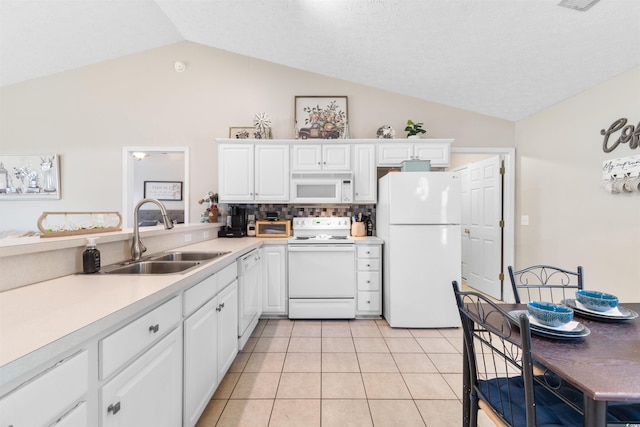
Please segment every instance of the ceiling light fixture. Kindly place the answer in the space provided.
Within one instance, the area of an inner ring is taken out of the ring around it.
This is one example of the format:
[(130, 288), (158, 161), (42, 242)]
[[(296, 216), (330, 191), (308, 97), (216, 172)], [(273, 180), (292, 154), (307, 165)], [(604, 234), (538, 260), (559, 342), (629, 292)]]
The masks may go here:
[(600, 0), (561, 0), (558, 5), (576, 10), (583, 11), (587, 10)]
[(135, 160), (141, 161), (142, 160), (146, 157), (149, 156), (147, 153), (143, 152), (133, 152), (132, 155), (133, 156)]

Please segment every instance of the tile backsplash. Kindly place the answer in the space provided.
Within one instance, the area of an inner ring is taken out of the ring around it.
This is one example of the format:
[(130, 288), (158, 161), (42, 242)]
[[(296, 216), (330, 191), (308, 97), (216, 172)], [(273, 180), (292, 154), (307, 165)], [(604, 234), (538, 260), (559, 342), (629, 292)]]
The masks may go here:
[[(338, 216), (351, 217), (360, 213), (365, 217), (369, 216), (375, 225), (376, 204), (369, 204), (347, 205), (342, 204), (338, 205), (328, 205), (324, 204), (314, 205), (266, 204), (244, 204), (239, 206), (246, 207), (248, 215), (255, 215), (255, 220), (262, 220), (267, 218), (267, 212), (276, 212), (280, 220), (291, 219), (295, 217), (317, 217)], [(229, 205), (220, 203), (219, 207), (221, 215), (225, 216), (229, 209)]]

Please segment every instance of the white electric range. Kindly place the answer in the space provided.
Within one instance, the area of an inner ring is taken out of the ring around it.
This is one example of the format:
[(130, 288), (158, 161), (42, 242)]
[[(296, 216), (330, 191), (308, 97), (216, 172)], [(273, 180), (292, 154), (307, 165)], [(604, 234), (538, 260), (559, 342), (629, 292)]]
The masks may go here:
[(288, 242), (289, 319), (346, 319), (355, 318), (355, 296), (356, 292), (355, 273), (355, 244), (350, 235), (351, 222), (349, 217), (302, 217), (293, 219), (293, 235)]

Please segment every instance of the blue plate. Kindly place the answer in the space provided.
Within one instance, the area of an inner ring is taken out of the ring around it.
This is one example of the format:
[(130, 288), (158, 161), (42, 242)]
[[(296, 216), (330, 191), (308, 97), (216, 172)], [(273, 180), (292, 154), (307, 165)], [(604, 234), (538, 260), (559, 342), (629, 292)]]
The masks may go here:
[[(590, 334), (590, 330), (585, 326), (580, 323), (573, 329), (569, 331), (565, 331), (552, 327), (530, 323), (531, 333), (537, 335), (549, 338), (558, 339), (573, 339), (586, 337)], [(530, 315), (527, 310), (513, 310), (508, 313), (513, 322), (517, 326), (519, 326), (519, 316), (523, 313), (530, 317)]]
[(612, 315), (581, 308), (577, 306), (575, 299), (568, 298), (561, 301), (561, 303), (573, 309), (575, 314), (579, 315), (579, 316), (593, 320), (614, 322), (619, 321), (624, 321), (636, 319), (639, 315), (634, 311), (619, 305), (617, 306), (622, 316)]

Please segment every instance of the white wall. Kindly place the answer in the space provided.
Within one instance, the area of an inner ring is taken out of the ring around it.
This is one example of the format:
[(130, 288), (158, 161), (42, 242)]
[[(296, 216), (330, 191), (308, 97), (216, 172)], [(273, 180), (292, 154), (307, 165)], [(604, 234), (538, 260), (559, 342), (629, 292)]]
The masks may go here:
[[(349, 124), (352, 138), (374, 137), (378, 127), (385, 124), (393, 126), (401, 137), (407, 118), (424, 122), (429, 137), (456, 138), (455, 146), (513, 146), (514, 123), (439, 105), (261, 61), (188, 42), (173, 45), (0, 89), (0, 148), (2, 153), (27, 153), (54, 152), (61, 155), (62, 199), (54, 202), (27, 201), (0, 203), (0, 229), (35, 229), (37, 219), (43, 211), (122, 211), (122, 146), (190, 146), (191, 222), (198, 222), (202, 209), (196, 200), (208, 191), (217, 191), (217, 150), (214, 137), (227, 137), (229, 126), (251, 126), (255, 112), (265, 112), (272, 118), (274, 138), (292, 138), (294, 126), (294, 96), (299, 95), (348, 95)], [(183, 73), (175, 72), (173, 65), (179, 59), (188, 65)]]
[[(636, 68), (608, 82), (517, 123), (516, 130), (516, 269), (535, 264), (553, 264), (571, 268), (581, 265), (585, 268), (585, 287), (613, 292), (623, 301), (640, 301), (640, 193), (611, 195), (600, 188), (603, 160), (640, 154), (640, 149), (631, 149), (627, 143), (610, 153), (603, 153), (601, 129), (607, 129), (617, 119), (626, 118), (635, 126), (640, 120), (640, 68)], [(519, 226), (519, 217), (524, 214), (529, 216), (530, 226)]]

